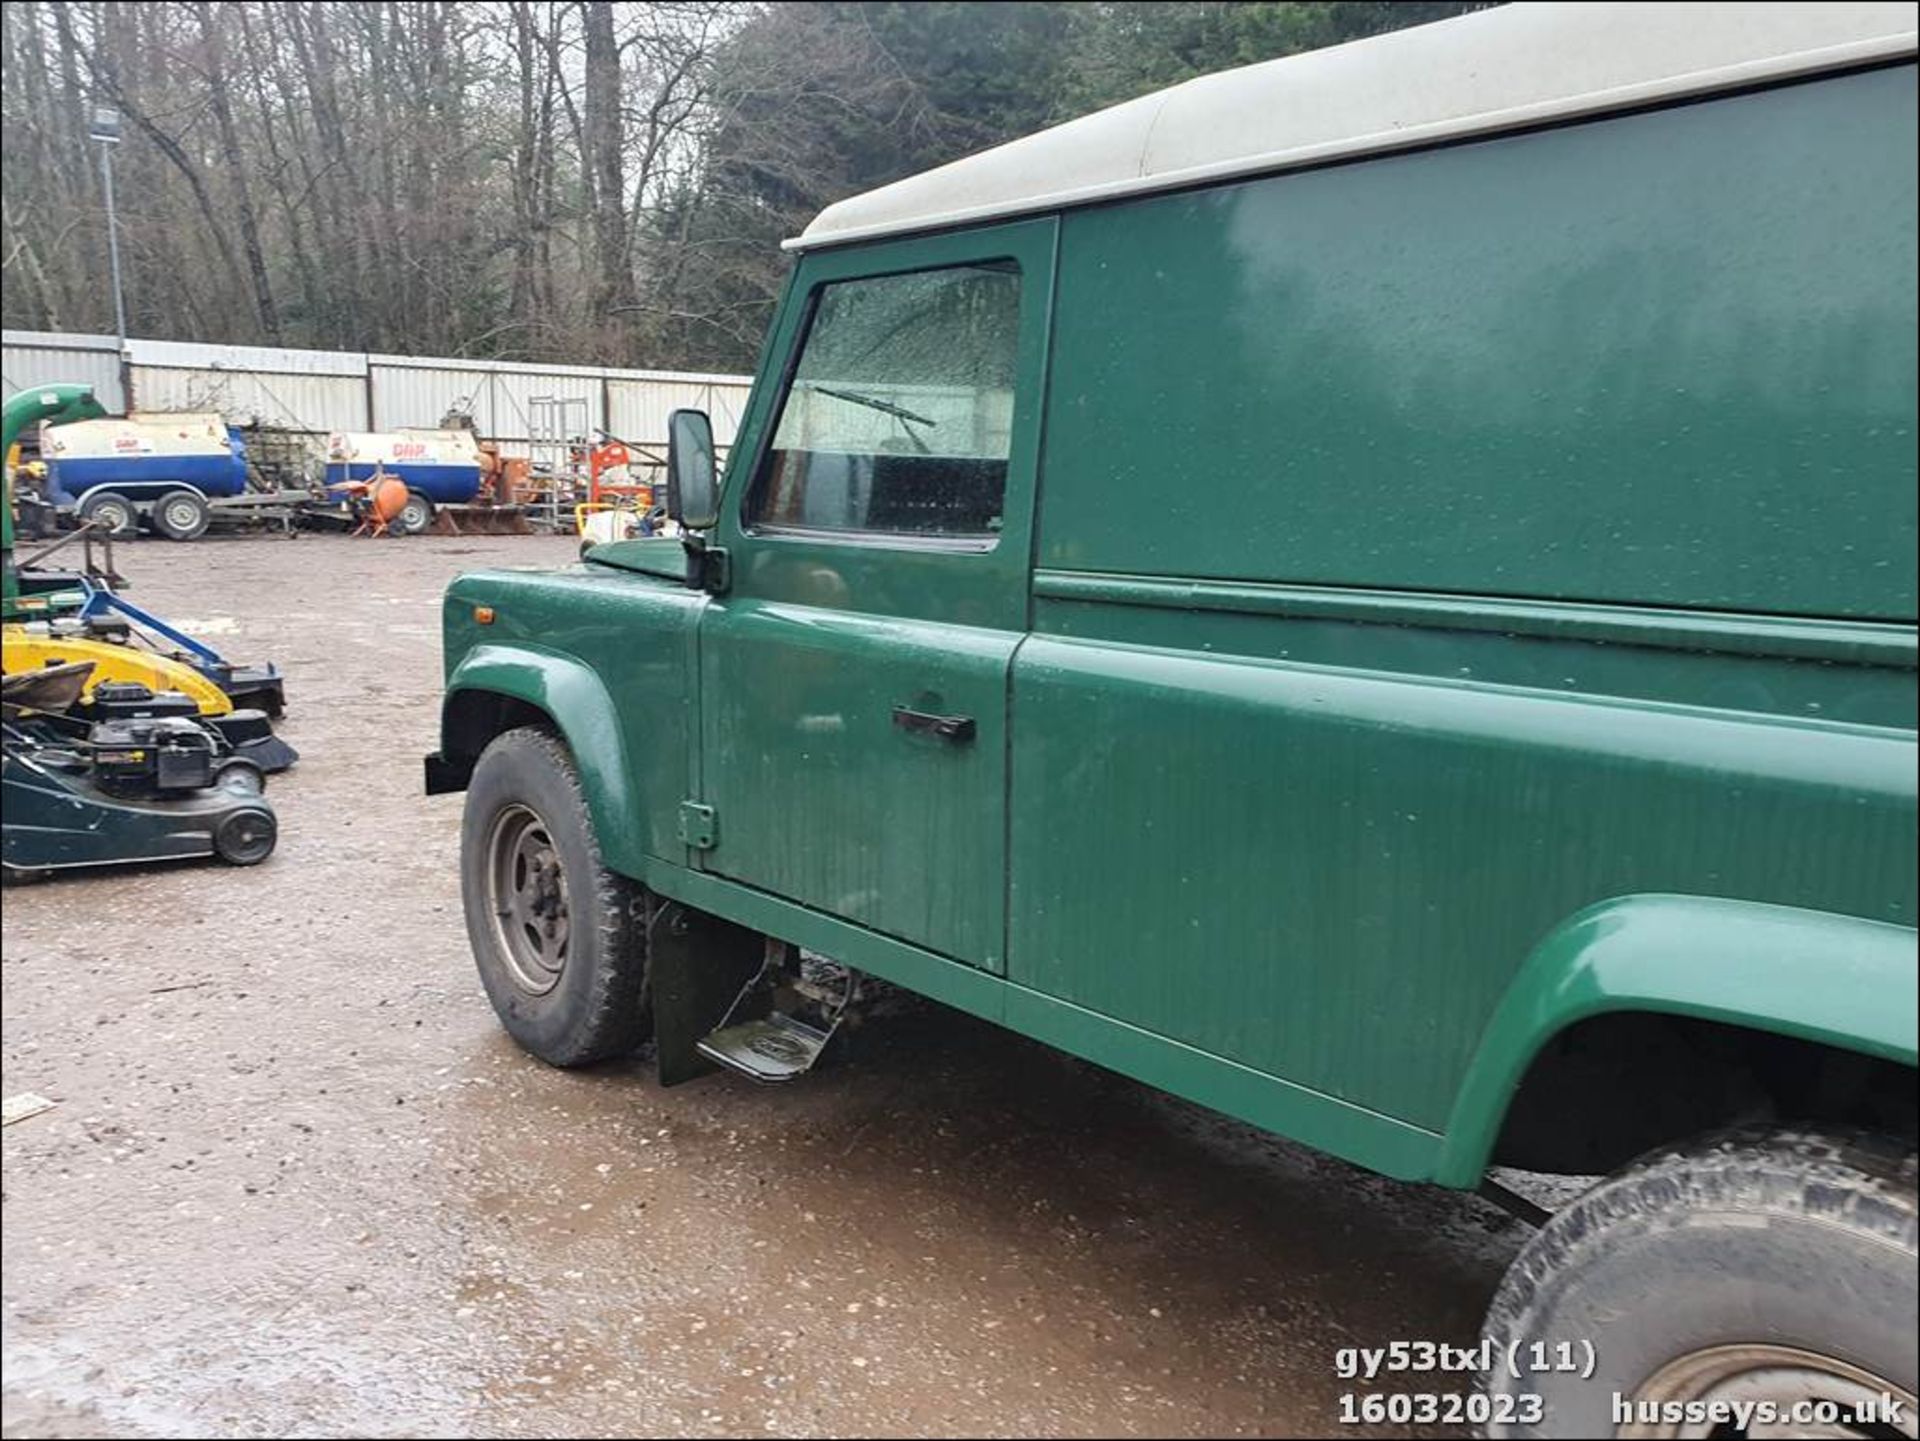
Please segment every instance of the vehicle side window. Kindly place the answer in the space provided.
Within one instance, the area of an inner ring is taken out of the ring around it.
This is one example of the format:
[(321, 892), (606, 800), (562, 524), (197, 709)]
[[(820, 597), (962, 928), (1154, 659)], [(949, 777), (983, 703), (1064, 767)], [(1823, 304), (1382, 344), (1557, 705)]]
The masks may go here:
[(750, 503), (747, 523), (764, 528), (991, 540), (1000, 531), (1013, 417), (1020, 278), (1013, 264), (1000, 262), (827, 284), (820, 292)]

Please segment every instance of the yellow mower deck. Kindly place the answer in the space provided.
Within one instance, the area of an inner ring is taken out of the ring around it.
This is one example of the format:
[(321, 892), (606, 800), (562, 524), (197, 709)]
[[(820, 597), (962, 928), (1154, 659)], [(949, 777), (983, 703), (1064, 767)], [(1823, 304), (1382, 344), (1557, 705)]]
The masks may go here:
[(33, 635), (17, 624), (0, 628), (0, 669), (10, 676), (56, 664), (91, 661), (96, 665), (82, 695), (83, 704), (92, 701), (94, 688), (103, 682), (136, 682), (156, 692), (178, 691), (194, 699), (202, 717), (219, 717), (233, 712), (233, 702), (220, 687), (189, 664), (129, 646), (78, 637)]

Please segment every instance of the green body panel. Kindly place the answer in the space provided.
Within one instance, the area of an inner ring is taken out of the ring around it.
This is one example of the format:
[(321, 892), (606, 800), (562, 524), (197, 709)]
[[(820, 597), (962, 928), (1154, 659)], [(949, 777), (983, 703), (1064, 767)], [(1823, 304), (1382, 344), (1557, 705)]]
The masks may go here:
[[(1350, 625), (1339, 666), (1244, 653), (1220, 616), (1132, 608), (1126, 641), (1099, 636), (1094, 616), (1077, 620), (1082, 636), (1034, 638), (1015, 665), (1010, 979), (1420, 1126), (1441, 1128), (1485, 1022), (1534, 944), (1570, 914), (1612, 897), (1659, 889), (1760, 900), (1911, 925), (1915, 912), (1915, 748), (1912, 732), (1457, 678), (1447, 664), (1466, 660), (1447, 631)], [(1564, 676), (1578, 678), (1591, 642), (1541, 642)], [(1430, 651), (1426, 675), (1368, 663), (1418, 644)], [(1694, 656), (1706, 688), (1715, 662)]]
[(1886, 619), (1915, 617), (1916, 144), (1912, 65), (1537, 133), (1071, 213), (1064, 217), (1039, 563), (1063, 569), (1344, 585)]
[[(608, 865), (628, 875), (643, 875), (649, 857), (685, 858), (676, 827), (678, 804), (690, 794), (696, 695), (691, 681), (697, 617), (706, 597), (670, 583), (599, 567), (577, 567), (561, 573), (485, 572), (463, 576), (450, 588), (442, 609), (448, 672), (441, 751), (470, 763), (454, 721), (473, 696), (502, 695), (530, 704), (553, 718), (579, 762), (585, 791)], [(483, 627), (472, 616), (477, 603), (493, 607), (496, 619)]]
[(1471, 1186), (1483, 1173), (1508, 1101), (1544, 1038), (1576, 1021), (1608, 1012), (1652, 1011), (1748, 1025), (1854, 1050), (1913, 1066), (1917, 1057), (1916, 977), (1920, 962), (1914, 929), (1802, 910), (1690, 896), (1652, 895), (1623, 898), (1584, 910), (1546, 937), (1527, 960), (1492, 1017), (1454, 1107), (1435, 1178), (1448, 1185)]
[[(667, 550), (606, 548), (635, 566), (462, 578), (448, 604), (449, 746), (463, 705), (492, 688), (550, 711), (576, 749), (610, 863), (683, 903), (788, 939), (1177, 1093), (1394, 1175), (1474, 1185), (1526, 1064), (1556, 1031), (1607, 1009), (1707, 1016), (1913, 1064), (1916, 890), (1914, 79), (1910, 64), (1426, 151), (1078, 209), (1030, 221), (804, 253), (789, 284), (731, 460), (713, 543), (729, 577), (711, 597), (675, 584)], [(745, 495), (817, 288), (828, 281), (1004, 257), (1023, 273), (1019, 380), (1003, 533), (992, 546), (752, 532), (741, 523)], [(974, 740), (958, 747), (890, 724), (895, 705), (972, 717)], [(676, 827), (685, 802), (713, 829), (689, 848)]]

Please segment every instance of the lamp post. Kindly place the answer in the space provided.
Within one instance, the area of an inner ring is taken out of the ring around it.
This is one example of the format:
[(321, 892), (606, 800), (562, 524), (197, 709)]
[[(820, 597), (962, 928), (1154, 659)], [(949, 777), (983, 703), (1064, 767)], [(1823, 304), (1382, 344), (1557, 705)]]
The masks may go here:
[(99, 145), (106, 206), (112, 289), (114, 303), (116, 335), (119, 350), (123, 358), (126, 350), (126, 325), (118, 245), (111, 155), (121, 139), (121, 125), (119, 113), (110, 105), (96, 104), (93, 109), (89, 137)]

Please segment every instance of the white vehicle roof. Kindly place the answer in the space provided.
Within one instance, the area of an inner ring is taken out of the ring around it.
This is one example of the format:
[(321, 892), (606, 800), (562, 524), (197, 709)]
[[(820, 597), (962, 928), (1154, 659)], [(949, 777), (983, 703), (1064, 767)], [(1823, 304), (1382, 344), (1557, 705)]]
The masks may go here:
[(1532, 125), (1915, 54), (1918, 5), (1912, 3), (1727, 3), (1520, 3), (1197, 78), (833, 204), (786, 247), (804, 249), (1041, 211)]

